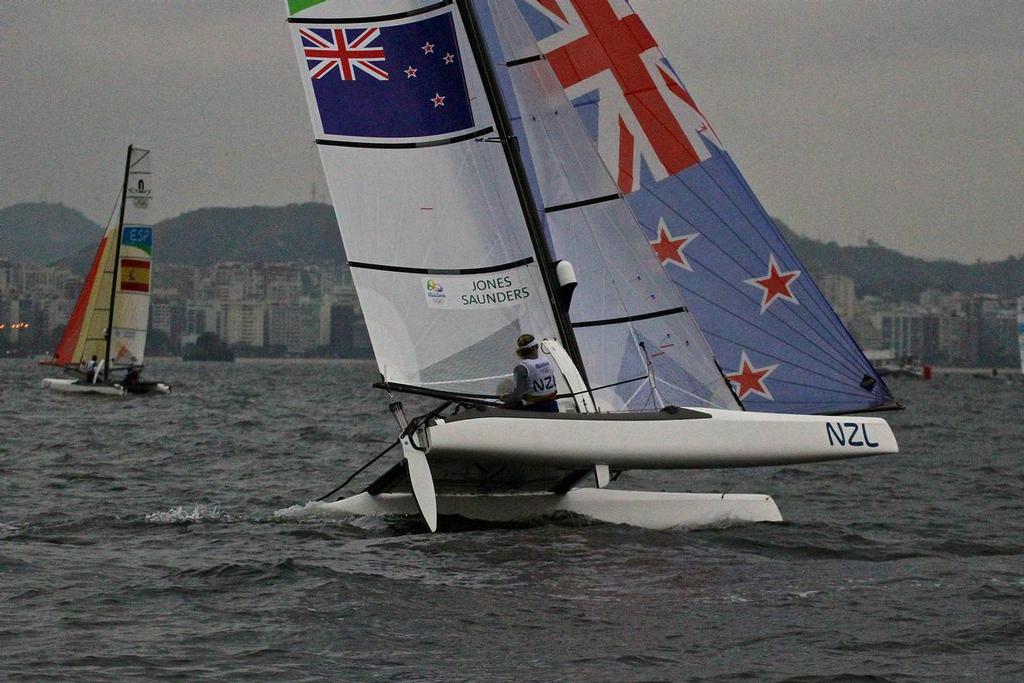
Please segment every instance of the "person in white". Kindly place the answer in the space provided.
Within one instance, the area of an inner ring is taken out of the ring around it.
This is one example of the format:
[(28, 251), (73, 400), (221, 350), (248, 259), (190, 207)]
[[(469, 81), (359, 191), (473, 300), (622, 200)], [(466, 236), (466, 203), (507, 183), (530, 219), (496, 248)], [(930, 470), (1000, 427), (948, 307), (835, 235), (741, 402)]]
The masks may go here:
[(98, 365), (98, 360), (96, 355), (93, 355), (91, 359), (88, 362), (85, 369), (86, 380), (93, 383)]
[(520, 359), (513, 372), (515, 386), (512, 392), (501, 397), (507, 407), (538, 412), (559, 412), (557, 401), (557, 387), (556, 370), (552, 362), (546, 358), (541, 358), (539, 354), (539, 343), (531, 334), (524, 334), (518, 337), (516, 352)]

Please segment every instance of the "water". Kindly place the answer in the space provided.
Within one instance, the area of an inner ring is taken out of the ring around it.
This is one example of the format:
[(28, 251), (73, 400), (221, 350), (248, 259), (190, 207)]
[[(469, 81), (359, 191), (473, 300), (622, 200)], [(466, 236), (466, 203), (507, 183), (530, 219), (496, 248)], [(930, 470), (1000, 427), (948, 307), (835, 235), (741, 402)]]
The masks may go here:
[[(1024, 463), (1022, 456), (1024, 385), (954, 377), (895, 385), (908, 410), (890, 417), (904, 453), (897, 457), (758, 470), (626, 474), (618, 484), (651, 489), (767, 493), (774, 496), (788, 522), (708, 530), (650, 531), (604, 524), (556, 523), (513, 528), (471, 527), (430, 535), (412, 521), (341, 520), (274, 521), (274, 511), (321, 496), (394, 438), (392, 425), (373, 382), (374, 366), (356, 362), (196, 364), (154, 360), (146, 374), (175, 384), (172, 395), (118, 399), (60, 395), (37, 388), (45, 370), (23, 360), (0, 363), (0, 680), (154, 680), (689, 680), (1024, 680)], [(388, 455), (353, 487), (389, 465)]]

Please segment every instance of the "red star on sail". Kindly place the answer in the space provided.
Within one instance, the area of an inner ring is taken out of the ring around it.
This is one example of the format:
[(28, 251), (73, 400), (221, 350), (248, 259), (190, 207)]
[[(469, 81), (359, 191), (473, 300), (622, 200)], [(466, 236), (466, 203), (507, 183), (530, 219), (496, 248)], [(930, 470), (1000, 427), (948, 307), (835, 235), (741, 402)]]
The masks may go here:
[(429, 100), (433, 102), (435, 108), (440, 106), (444, 106), (444, 101), (447, 97), (436, 93), (434, 97)]
[(663, 219), (660, 219), (658, 227), (658, 238), (650, 242), (661, 263), (666, 264), (672, 263), (684, 269), (692, 272), (692, 268), (683, 252), (684, 247), (699, 235), (695, 233), (679, 236), (672, 235)]
[(800, 276), (801, 272), (797, 270), (781, 272), (776, 261), (774, 254), (770, 254), (769, 263), (769, 271), (766, 276), (758, 278), (752, 278), (745, 280), (746, 283), (762, 289), (762, 298), (760, 308), (761, 314), (777, 299), (783, 299), (795, 304), (800, 304), (790, 289), (791, 283)]
[(736, 391), (738, 396), (742, 401), (750, 392), (769, 400), (773, 400), (773, 396), (763, 381), (778, 367), (778, 363), (758, 368), (754, 367), (749, 360), (746, 351), (742, 351), (739, 371), (726, 375), (727, 379), (736, 385)]

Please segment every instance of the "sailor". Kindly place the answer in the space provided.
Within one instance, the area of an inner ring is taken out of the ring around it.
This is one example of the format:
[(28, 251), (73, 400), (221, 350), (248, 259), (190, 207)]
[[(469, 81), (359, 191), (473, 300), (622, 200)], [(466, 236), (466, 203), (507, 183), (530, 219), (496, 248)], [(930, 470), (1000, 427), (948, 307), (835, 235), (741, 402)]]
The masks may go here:
[(124, 384), (127, 387), (135, 386), (141, 382), (141, 373), (142, 369), (141, 366), (132, 366), (127, 372), (125, 377)]
[(95, 374), (97, 369), (98, 359), (96, 355), (93, 355), (91, 359), (87, 364), (85, 369), (86, 379), (90, 383), (94, 381)]
[(539, 357), (539, 343), (531, 334), (524, 334), (518, 337), (516, 353), (521, 359), (514, 369), (515, 387), (512, 392), (501, 397), (508, 407), (539, 412), (559, 412), (557, 401), (557, 384), (555, 367), (549, 359)]

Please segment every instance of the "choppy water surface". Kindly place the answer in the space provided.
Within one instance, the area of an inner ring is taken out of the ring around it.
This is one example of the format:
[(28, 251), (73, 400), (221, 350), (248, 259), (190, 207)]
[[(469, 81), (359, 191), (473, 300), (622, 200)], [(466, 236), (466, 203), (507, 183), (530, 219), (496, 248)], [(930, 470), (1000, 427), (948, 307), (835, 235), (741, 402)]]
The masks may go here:
[[(0, 362), (0, 678), (77, 680), (271, 678), (285, 680), (840, 680), (859, 675), (874, 680), (1024, 680), (1024, 407), (1024, 383), (989, 382), (964, 376), (895, 385), (908, 410), (890, 417), (904, 453), (891, 458), (754, 470), (627, 474), (617, 485), (668, 490), (755, 492), (773, 494), (788, 522), (698, 531), (651, 531), (612, 525), (555, 523), (513, 528), (467, 528), (429, 535), (413, 521), (339, 520), (274, 521), (274, 511), (324, 494), (394, 437), (370, 364), (348, 362), (196, 364), (154, 360), (146, 374), (175, 384), (172, 396), (117, 399), (60, 395), (38, 389), (44, 370), (25, 360)], [(394, 461), (384, 459), (349, 489), (354, 492)]]

